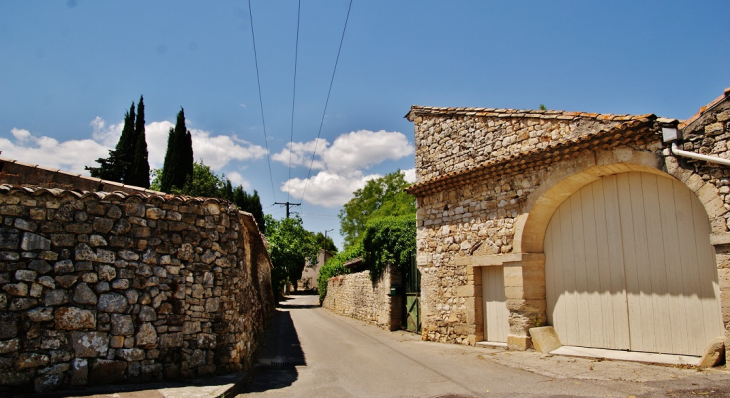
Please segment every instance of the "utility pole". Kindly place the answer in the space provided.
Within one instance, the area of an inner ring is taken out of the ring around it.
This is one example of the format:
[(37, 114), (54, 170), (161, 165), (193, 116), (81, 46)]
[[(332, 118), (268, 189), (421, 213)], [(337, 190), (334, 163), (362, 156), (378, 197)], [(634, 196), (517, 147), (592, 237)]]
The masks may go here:
[(290, 218), (290, 207), (293, 206), (299, 206), (302, 204), (300, 203), (293, 203), (286, 201), (288, 202), (275, 202), (275, 204), (284, 205), (286, 206), (286, 217), (287, 219)]
[(335, 229), (331, 229), (329, 230), (325, 230), (324, 235), (324, 239), (323, 248), (325, 251), (326, 253), (326, 245), (327, 233), (332, 231)]

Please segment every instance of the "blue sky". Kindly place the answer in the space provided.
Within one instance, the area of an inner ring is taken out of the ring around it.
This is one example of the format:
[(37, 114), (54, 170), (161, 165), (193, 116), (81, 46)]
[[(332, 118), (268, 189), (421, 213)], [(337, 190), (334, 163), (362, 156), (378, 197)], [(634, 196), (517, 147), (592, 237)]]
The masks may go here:
[(342, 204), (368, 179), (399, 169), (413, 171), (413, 125), (403, 118), (411, 105), (537, 109), (542, 102), (550, 109), (625, 114), (652, 113), (666, 117), (686, 119), (730, 85), (730, 36), (727, 31), (728, 1), (553, 1), (405, 1), (355, 0), (353, 6), (311, 176), (306, 180), (349, 2), (345, 0), (302, 0), (293, 131), (291, 125), (297, 2), (292, 0), (252, 0), (253, 15), (271, 169), (270, 177), (259, 102), (247, 1), (137, 1), (43, 0), (0, 2), (0, 156), (78, 172), (116, 144), (125, 111), (144, 94), (151, 165), (160, 168), (165, 149), (167, 132), (181, 106), (185, 108), (188, 128), (193, 131), (195, 156), (251, 191), (257, 189), (266, 212), (282, 218), (285, 210), (273, 202), (300, 201), (304, 184), (307, 191), (300, 212), (309, 231), (330, 231), (341, 248), (337, 214)]

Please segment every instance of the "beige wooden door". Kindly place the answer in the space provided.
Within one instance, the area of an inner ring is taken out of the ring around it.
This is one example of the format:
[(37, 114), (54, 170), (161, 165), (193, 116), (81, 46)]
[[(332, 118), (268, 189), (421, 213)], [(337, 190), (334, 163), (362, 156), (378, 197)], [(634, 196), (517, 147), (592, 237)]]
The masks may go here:
[(509, 311), (507, 311), (504, 287), (504, 276), (503, 267), (493, 266), (482, 267), (482, 283), (484, 307), (484, 322), (485, 340), (492, 342), (506, 342), (509, 329)]
[(563, 344), (570, 345), (692, 355), (700, 355), (712, 338), (723, 335), (719, 304), (719, 290), (713, 248), (709, 242), (710, 226), (705, 210), (696, 196), (681, 182), (654, 174), (634, 172), (605, 177), (582, 188), (559, 206), (548, 225), (545, 241), (548, 322), (553, 325)]

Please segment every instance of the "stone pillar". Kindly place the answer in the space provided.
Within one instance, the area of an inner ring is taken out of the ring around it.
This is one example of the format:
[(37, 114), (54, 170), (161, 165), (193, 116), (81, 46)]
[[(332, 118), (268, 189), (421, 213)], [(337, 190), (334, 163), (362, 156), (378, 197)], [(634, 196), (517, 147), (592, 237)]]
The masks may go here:
[(510, 314), (510, 329), (507, 341), (508, 347), (515, 350), (528, 350), (531, 346), (531, 339), (529, 335), (529, 328), (545, 325), (547, 320), (546, 309), (546, 297), (544, 264), (545, 266), (544, 253), (523, 254), (521, 261), (504, 263), (504, 271), (506, 304)]

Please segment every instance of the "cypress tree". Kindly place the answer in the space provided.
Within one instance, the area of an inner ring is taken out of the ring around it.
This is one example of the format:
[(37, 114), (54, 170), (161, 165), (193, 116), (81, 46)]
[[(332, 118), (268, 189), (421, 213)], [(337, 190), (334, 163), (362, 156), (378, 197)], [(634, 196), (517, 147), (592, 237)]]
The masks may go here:
[(109, 158), (98, 158), (95, 162), (99, 163), (99, 167), (92, 167), (86, 166), (85, 169), (89, 171), (91, 176), (94, 177), (117, 182), (127, 183), (127, 176), (129, 168), (132, 163), (135, 149), (135, 107), (133, 102), (129, 111), (125, 113), (124, 124), (123, 130), (115, 149), (109, 151)]
[(167, 149), (160, 183), (162, 191), (167, 192), (174, 188), (179, 190), (183, 188), (187, 179), (193, 175), (193, 154), (191, 134), (186, 128), (185, 124), (184, 109), (181, 108), (180, 112), (178, 113), (175, 128), (171, 128), (169, 132)]
[(128, 170), (128, 175), (125, 179), (125, 184), (133, 185), (145, 188), (149, 188), (150, 183), (149, 178), (150, 168), (148, 158), (148, 152), (146, 140), (143, 96), (141, 96), (138, 105), (134, 133), (135, 138), (133, 150), (133, 154), (130, 166)]

